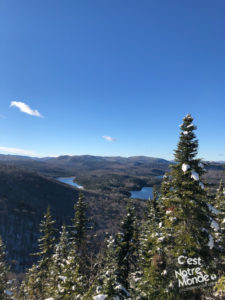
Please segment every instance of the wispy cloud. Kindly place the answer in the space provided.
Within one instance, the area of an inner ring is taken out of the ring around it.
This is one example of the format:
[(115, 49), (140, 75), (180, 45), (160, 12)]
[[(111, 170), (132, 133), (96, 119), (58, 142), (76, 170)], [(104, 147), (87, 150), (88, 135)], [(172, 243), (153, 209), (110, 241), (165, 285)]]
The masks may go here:
[(0, 119), (6, 119), (6, 116), (5, 116), (1, 114), (0, 115)]
[(7, 154), (21, 155), (30, 156), (37, 156), (37, 154), (35, 152), (28, 150), (21, 149), (15, 148), (4, 147), (0, 146), (0, 151)]
[(43, 117), (39, 112), (38, 110), (34, 110), (29, 107), (29, 105), (25, 104), (26, 103), (16, 101), (12, 101), (10, 105), (10, 107), (15, 107), (19, 108), (20, 111), (33, 116), (39, 117)]
[(109, 136), (103, 136), (101, 137), (110, 142), (114, 142), (118, 139), (114, 138), (113, 138)]

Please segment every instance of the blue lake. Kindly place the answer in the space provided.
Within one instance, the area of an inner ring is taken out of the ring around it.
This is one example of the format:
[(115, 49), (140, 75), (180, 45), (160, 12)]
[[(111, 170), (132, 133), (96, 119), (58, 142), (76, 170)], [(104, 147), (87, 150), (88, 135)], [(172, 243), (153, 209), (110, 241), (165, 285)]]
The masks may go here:
[(131, 195), (131, 198), (141, 199), (144, 200), (149, 200), (147, 199), (152, 198), (153, 194), (153, 187), (144, 187), (139, 191), (130, 191)]
[[(130, 191), (131, 195), (131, 198), (141, 199), (144, 200), (148, 200), (148, 199), (153, 197), (153, 187), (144, 187), (140, 190), (134, 191)], [(83, 186), (80, 185), (75, 182), (74, 181), (75, 177), (59, 177), (55, 179), (63, 183), (76, 187), (80, 189), (83, 189)], [(160, 179), (163, 178), (163, 175), (159, 175), (161, 176), (155, 176)]]
[(55, 179), (63, 183), (76, 187), (80, 189), (83, 189), (83, 186), (80, 185), (75, 182), (74, 181), (75, 177), (59, 177)]

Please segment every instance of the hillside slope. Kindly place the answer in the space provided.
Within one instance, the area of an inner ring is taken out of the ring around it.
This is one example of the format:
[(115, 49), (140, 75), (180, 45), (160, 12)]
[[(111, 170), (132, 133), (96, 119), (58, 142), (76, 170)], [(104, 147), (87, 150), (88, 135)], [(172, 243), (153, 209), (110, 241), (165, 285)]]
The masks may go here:
[[(37, 248), (36, 240), (39, 235), (39, 224), (48, 205), (50, 205), (53, 217), (56, 219), (58, 229), (63, 223), (70, 224), (74, 213), (73, 207), (78, 198), (79, 190), (58, 182), (54, 179), (48, 178), (39, 174), (12, 166), (0, 165), (0, 233), (7, 248), (8, 254), (8, 258), (13, 267), (17, 271), (21, 271), (32, 263), (33, 259), (29, 254), (36, 252)], [(92, 221), (92, 225), (94, 225), (94, 229), (91, 235), (97, 235), (98, 241), (102, 240), (105, 231), (115, 231), (125, 211), (126, 200), (119, 197), (115, 200), (109, 197), (100, 194), (96, 192), (84, 192), (85, 199), (88, 205), (88, 216)], [(144, 206), (143, 202), (136, 201), (138, 211)]]

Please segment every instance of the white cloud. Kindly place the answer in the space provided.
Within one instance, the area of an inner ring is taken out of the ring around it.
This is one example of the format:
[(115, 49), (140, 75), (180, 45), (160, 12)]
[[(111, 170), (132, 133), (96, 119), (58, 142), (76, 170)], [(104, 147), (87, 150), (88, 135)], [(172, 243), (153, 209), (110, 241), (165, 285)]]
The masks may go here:
[(37, 156), (37, 154), (35, 152), (28, 150), (21, 149), (15, 148), (4, 147), (0, 146), (0, 151), (4, 153), (18, 155), (33, 156)]
[(113, 138), (109, 136), (103, 136), (101, 137), (108, 141), (113, 142), (114, 142), (118, 139), (114, 138)]
[(20, 109), (20, 111), (33, 116), (40, 117), (44, 117), (37, 111), (39, 110), (33, 110), (26, 104), (22, 102), (12, 101), (11, 102), (10, 107), (13, 107), (14, 106)]

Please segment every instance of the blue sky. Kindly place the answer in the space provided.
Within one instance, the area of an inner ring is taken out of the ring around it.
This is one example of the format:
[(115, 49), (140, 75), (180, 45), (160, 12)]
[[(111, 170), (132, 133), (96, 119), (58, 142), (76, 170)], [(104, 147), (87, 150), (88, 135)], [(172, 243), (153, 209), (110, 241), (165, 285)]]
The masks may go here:
[[(172, 159), (179, 135), (179, 125), (186, 114), (191, 112), (199, 129), (196, 133), (200, 144), (199, 156), (208, 160), (225, 160), (225, 4), (225, 0), (183, 0), (141, 0), (98, 0), (70, 0), (64, 1), (54, 0), (19, 0), (0, 0), (0, 33), (1, 37), (0, 58), (0, 153), (16, 153), (43, 156), (68, 154), (119, 155), (123, 156), (144, 155)], [(23, 107), (24, 112), (20, 110), (25, 103), (30, 107)], [(108, 137), (116, 139), (112, 141)]]

